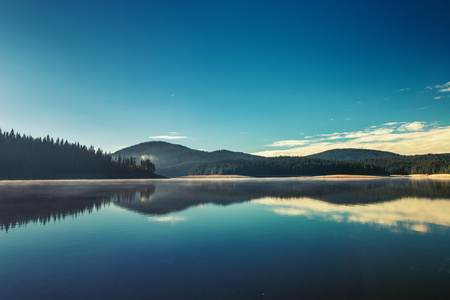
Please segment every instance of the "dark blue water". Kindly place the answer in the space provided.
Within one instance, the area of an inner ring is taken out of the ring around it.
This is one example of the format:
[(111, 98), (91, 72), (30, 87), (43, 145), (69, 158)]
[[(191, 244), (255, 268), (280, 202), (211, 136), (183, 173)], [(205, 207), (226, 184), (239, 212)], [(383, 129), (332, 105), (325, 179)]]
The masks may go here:
[(0, 182), (0, 299), (443, 299), (450, 298), (450, 181), (386, 179), (350, 182), (314, 179), (236, 179), (230, 180), (61, 181), (45, 182)]

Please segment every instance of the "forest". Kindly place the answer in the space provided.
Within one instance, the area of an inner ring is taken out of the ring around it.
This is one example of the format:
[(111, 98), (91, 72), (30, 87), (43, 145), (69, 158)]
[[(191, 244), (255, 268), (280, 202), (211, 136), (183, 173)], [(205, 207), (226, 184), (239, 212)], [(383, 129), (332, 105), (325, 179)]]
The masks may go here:
[(450, 174), (450, 154), (442, 154), (438, 155), (431, 154), (427, 155), (405, 156), (380, 158), (360, 160), (334, 160), (304, 157), (275, 157), (251, 159), (237, 159), (206, 163), (195, 166), (190, 169), (190, 175), (225, 175), (268, 176), (316, 175), (348, 174), (355, 175), (399, 175), (422, 174)]
[(100, 149), (95, 150), (93, 146), (87, 147), (78, 143), (70, 143), (66, 140), (58, 138), (56, 140), (47, 135), (45, 138), (35, 138), (17, 133), (13, 129), (9, 132), (3, 132), (0, 128), (0, 179), (53, 179), (76, 178), (147, 178), (160, 177), (154, 173), (155, 171), (155, 165), (148, 160), (142, 160), (138, 166), (136, 163), (136, 159), (132, 157), (123, 157), (119, 156), (113, 159), (111, 153), (105, 153)]
[(338, 161), (322, 159), (302, 157), (293, 157), (283, 156), (281, 157), (274, 157), (251, 159), (241, 159), (225, 160), (217, 162), (206, 163), (195, 166), (190, 169), (190, 175), (213, 175), (217, 174), (224, 175), (228, 175), (232, 174), (250, 176), (281, 176), (304, 175), (320, 175), (343, 174), (376, 175), (387, 174), (383, 168), (368, 163), (355, 161)]
[[(159, 152), (152, 153), (151, 157), (164, 157), (171, 162), (175, 156), (179, 167), (183, 163), (190, 175), (235, 175), (258, 176), (282, 176), (347, 174), (358, 175), (398, 175), (421, 174), (450, 174), (450, 154), (436, 154), (405, 156), (380, 152), (370, 156), (367, 151), (350, 157), (356, 157), (360, 159), (341, 159), (358, 150), (352, 149), (335, 153), (328, 153), (328, 157), (337, 157), (337, 159), (328, 159), (313, 157), (259, 157), (246, 154), (227, 151), (217, 151), (210, 153), (191, 150), (179, 145), (172, 145), (159, 142), (145, 143), (145, 145), (158, 146)], [(88, 147), (59, 138), (55, 140), (48, 135), (43, 138), (36, 138), (17, 133), (13, 130), (4, 133), (0, 128), (0, 179), (64, 179), (151, 178), (157, 178), (162, 176), (155, 174), (155, 164), (145, 156), (128, 153), (133, 156), (107, 153), (92, 146)], [(201, 158), (186, 161), (192, 151)], [(164, 160), (160, 159), (162, 166), (169, 170)]]

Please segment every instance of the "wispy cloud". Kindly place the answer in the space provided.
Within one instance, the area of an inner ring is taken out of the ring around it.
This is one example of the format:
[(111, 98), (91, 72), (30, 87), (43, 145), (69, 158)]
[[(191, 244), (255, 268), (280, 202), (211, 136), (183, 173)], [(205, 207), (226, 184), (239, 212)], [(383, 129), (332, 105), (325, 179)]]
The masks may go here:
[[(443, 93), (450, 92), (450, 80), (449, 82), (442, 84), (440, 84), (432, 86), (427, 86), (425, 89), (426, 92), (431, 91), (437, 90), (436, 91), (436, 92)], [(435, 99), (439, 99), (442, 97), (435, 97)]]
[(409, 90), (411, 88), (403, 88), (398, 91), (401, 92)]
[(450, 81), (446, 83), (441, 85), (437, 85), (434, 87), (438, 89), (438, 92), (450, 92)]
[(273, 143), (267, 146), (276, 147), (288, 147), (305, 145), (306, 144), (310, 142), (307, 140), (286, 140), (282, 141), (278, 141)]
[(442, 95), (434, 97), (434, 100), (438, 100), (446, 98), (450, 98), (450, 95), (443, 95), (441, 96)]
[(186, 136), (176, 136), (166, 135), (163, 135), (159, 136), (151, 136), (148, 138), (155, 139), (167, 139), (171, 140), (172, 139), (184, 139), (188, 137)]
[(350, 148), (373, 149), (387, 151), (407, 155), (434, 153), (446, 153), (450, 152), (450, 126), (441, 126), (424, 122), (417, 121), (415, 122), (392, 122), (386, 123), (381, 126), (372, 126), (362, 131), (346, 132), (316, 135), (297, 140), (286, 140), (278, 141), (266, 146), (285, 148), (289, 149), (270, 150), (258, 152), (253, 154), (265, 156), (280, 156), (284, 155), (293, 156), (304, 156), (328, 150), (340, 148)]
[(179, 139), (184, 139), (189, 137), (185, 136), (178, 135), (178, 133), (176, 132), (169, 132), (168, 135), (164, 135), (152, 136), (148, 137), (151, 139), (166, 139), (170, 140)]
[[(432, 86), (426, 86), (424, 91), (420, 92), (423, 93), (427, 92), (444, 93), (449, 93), (450, 91), (450, 81), (448, 82), (443, 84), (439, 84)], [(443, 96), (441, 94), (434, 97), (435, 100), (441, 99), (446, 97), (450, 97), (450, 96), (447, 95)]]
[[(389, 126), (394, 126), (400, 124), (402, 124), (402, 122), (388, 122), (390, 123), (386, 123), (382, 125)], [(375, 128), (378, 126), (373, 126), (371, 127)]]
[(420, 131), (422, 130), (426, 127), (426, 123), (424, 122), (413, 122), (411, 123), (407, 123), (400, 126), (397, 130), (400, 131)]

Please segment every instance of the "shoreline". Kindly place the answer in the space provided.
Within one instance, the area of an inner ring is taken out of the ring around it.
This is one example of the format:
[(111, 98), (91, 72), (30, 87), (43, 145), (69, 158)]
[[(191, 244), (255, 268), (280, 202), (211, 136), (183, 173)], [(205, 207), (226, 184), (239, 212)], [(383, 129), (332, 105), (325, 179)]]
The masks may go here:
[(205, 180), (209, 179), (218, 180), (222, 179), (226, 180), (239, 179), (272, 179), (281, 180), (285, 179), (312, 180), (316, 179), (319, 180), (337, 180), (335, 181), (343, 180), (365, 180), (388, 179), (402, 179), (421, 180), (425, 179), (440, 180), (450, 180), (450, 174), (429, 174), (431, 175), (424, 174), (402, 175), (382, 175), (378, 176), (374, 175), (358, 175), (336, 174), (331, 175), (326, 175), (308, 176), (304, 175), (296, 176), (257, 176), (231, 175), (193, 175), (173, 177), (135, 178), (47, 178), (25, 179), (0, 179), (0, 183), (27, 182), (49, 182), (54, 181), (65, 182), (98, 181), (110, 182), (135, 181), (162, 180)]
[(305, 175), (293, 176), (255, 176), (233, 175), (192, 175), (176, 177), (172, 177), (171, 179), (230, 179), (236, 178), (237, 179), (242, 179), (249, 178), (247, 179), (270, 178), (277, 178), (281, 179), (284, 178), (315, 179), (315, 178), (320, 179), (374, 179), (399, 178), (422, 179), (450, 179), (450, 174), (424, 174), (402, 175), (359, 175), (337, 174), (331, 175), (325, 175), (309, 176)]

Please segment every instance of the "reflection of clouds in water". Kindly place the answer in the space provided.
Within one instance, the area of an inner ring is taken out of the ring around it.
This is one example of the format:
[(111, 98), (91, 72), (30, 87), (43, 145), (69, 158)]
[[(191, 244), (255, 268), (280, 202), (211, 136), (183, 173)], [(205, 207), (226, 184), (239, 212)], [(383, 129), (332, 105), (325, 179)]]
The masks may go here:
[(310, 213), (309, 211), (301, 209), (293, 208), (274, 208), (273, 211), (278, 214), (281, 215), (295, 216), (302, 215), (309, 215)]
[(163, 216), (159, 217), (149, 217), (147, 221), (154, 222), (171, 223), (174, 224), (178, 222), (185, 221), (186, 219), (185, 217), (177, 216)]
[(401, 229), (422, 232), (429, 232), (431, 224), (448, 227), (450, 227), (450, 201), (442, 199), (438, 200), (434, 200), (421, 198), (405, 198), (395, 201), (363, 205), (342, 205), (334, 204), (308, 198), (288, 199), (268, 198), (255, 199), (254, 202), (274, 207), (272, 211), (280, 215), (293, 216), (308, 216), (306, 217), (319, 216), (337, 222), (372, 224), (385, 227), (389, 227), (395, 230)]

